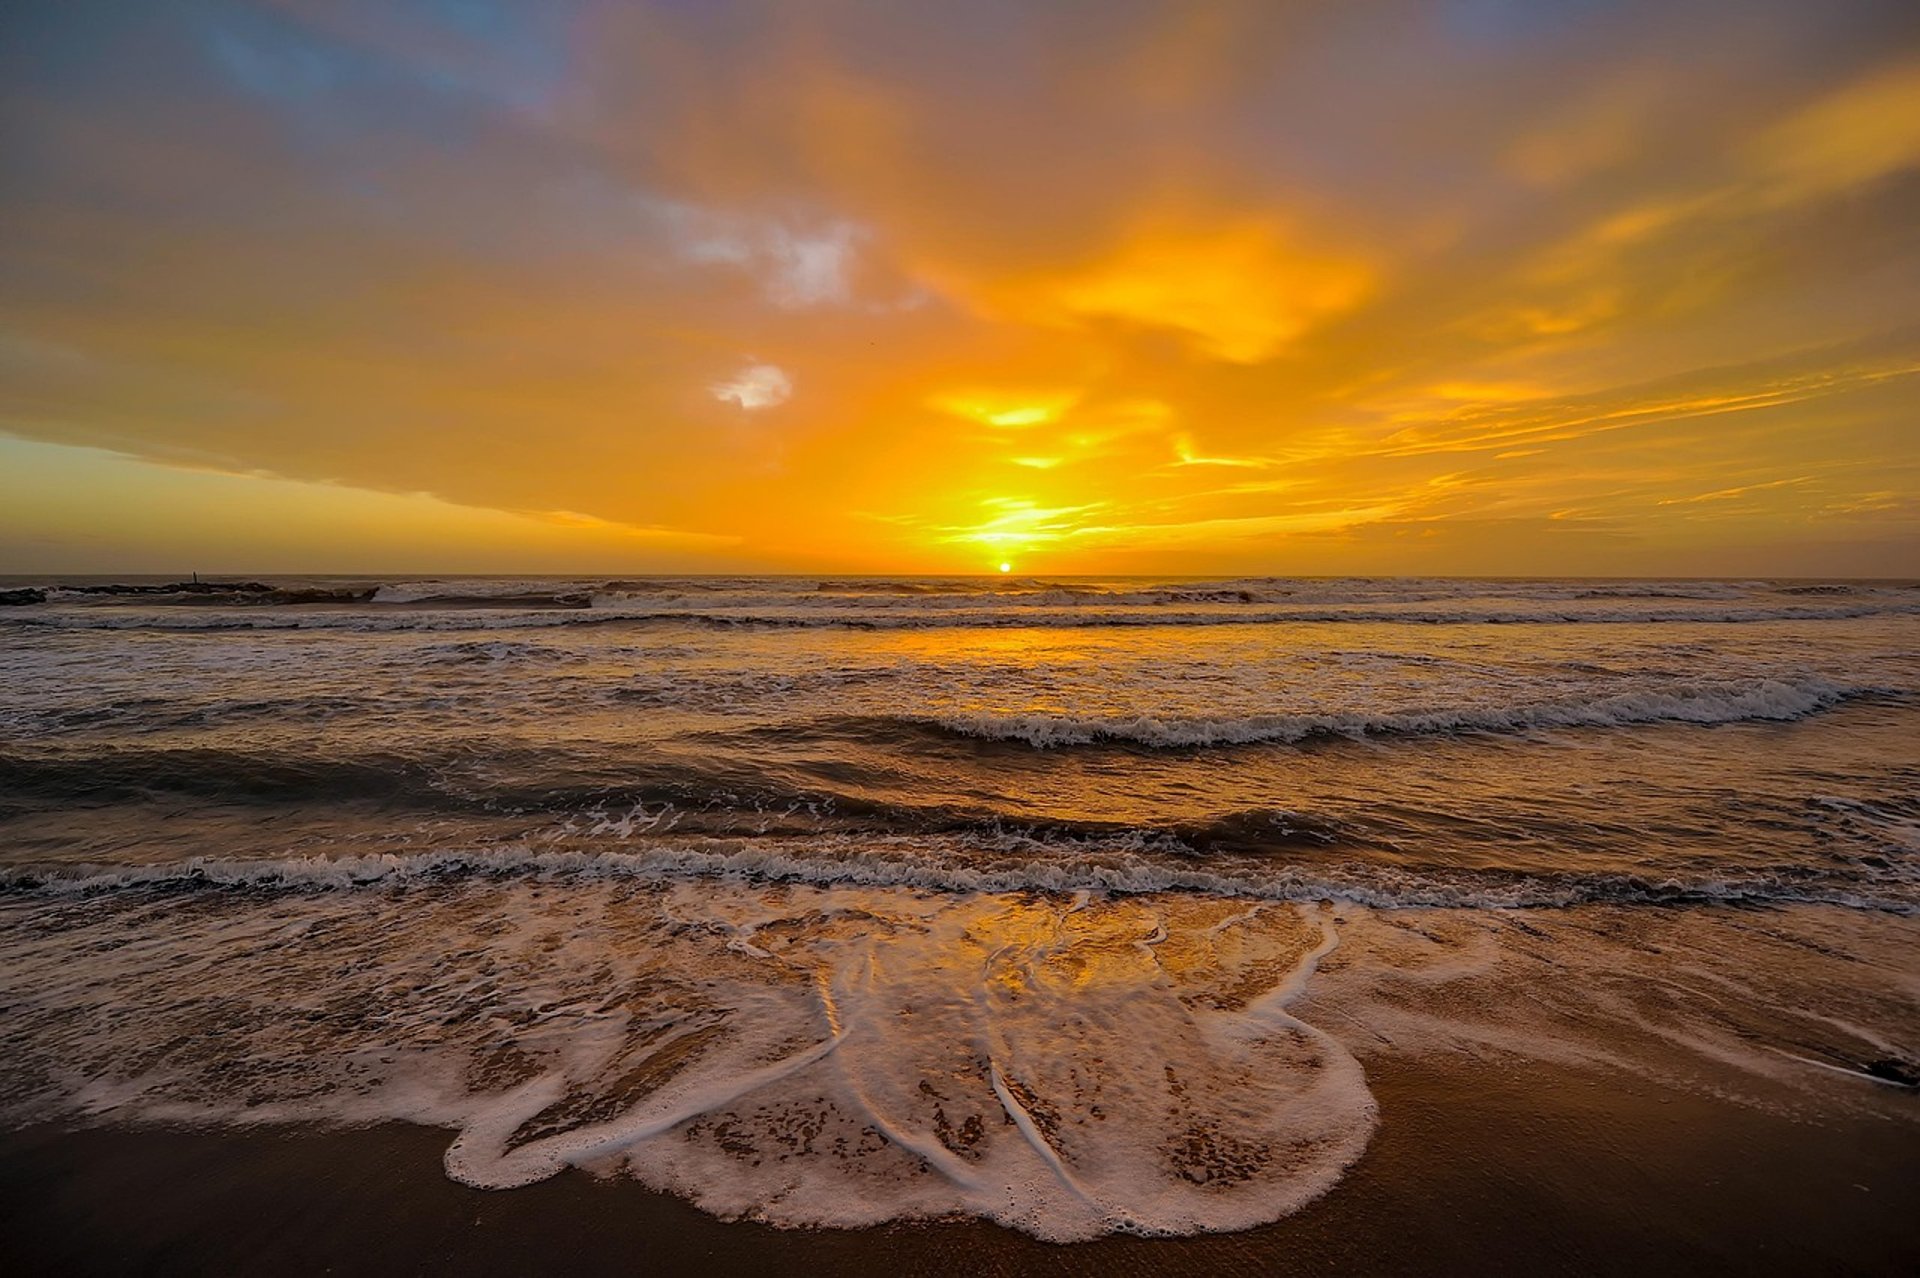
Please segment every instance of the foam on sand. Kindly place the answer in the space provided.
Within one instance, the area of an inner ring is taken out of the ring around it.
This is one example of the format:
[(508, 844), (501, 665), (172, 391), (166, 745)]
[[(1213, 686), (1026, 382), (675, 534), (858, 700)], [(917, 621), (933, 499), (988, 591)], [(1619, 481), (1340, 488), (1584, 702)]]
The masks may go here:
[(1052, 1239), (1233, 1230), (1276, 1219), (1331, 1188), (1365, 1150), (1377, 1120), (1362, 1063), (1380, 1055), (1441, 1053), (1537, 1059), (1635, 1073), (1790, 1112), (1797, 1095), (1862, 1110), (1905, 1101), (1899, 1073), (1920, 1049), (1909, 979), (1912, 919), (1797, 912), (1588, 910), (1520, 918), (1496, 912), (1374, 910), (1166, 895), (930, 894), (913, 890), (741, 883), (467, 881), (347, 893), (142, 895), (0, 901), (0, 1046), (10, 1063), (0, 1117), (215, 1123), (412, 1121), (454, 1130), (445, 1170), (472, 1186), (508, 1189), (576, 1167), (679, 1193), (718, 1215), (790, 1226), (855, 1226), (965, 1214)]
[(59, 920), (62, 944), (16, 917), (0, 918), (16, 1062), (46, 1087), (33, 1103), (105, 1117), (223, 1122), (413, 1120), (457, 1128), (445, 1167), (455, 1180), (492, 1189), (527, 1184), (569, 1167), (630, 1174), (720, 1214), (788, 1225), (864, 1226), (897, 1219), (974, 1214), (1058, 1241), (1122, 1230), (1161, 1235), (1241, 1228), (1277, 1218), (1331, 1187), (1369, 1141), (1375, 1110), (1358, 1063), (1334, 1038), (1289, 1011), (1315, 965), (1339, 943), (1333, 917), (1322, 908), (1198, 901), (1149, 903), (807, 889), (585, 888), (548, 900), (526, 885), (475, 885), (458, 892), (240, 902), (179, 915), (171, 939), (129, 947), (100, 944), (168, 910), (86, 907)]

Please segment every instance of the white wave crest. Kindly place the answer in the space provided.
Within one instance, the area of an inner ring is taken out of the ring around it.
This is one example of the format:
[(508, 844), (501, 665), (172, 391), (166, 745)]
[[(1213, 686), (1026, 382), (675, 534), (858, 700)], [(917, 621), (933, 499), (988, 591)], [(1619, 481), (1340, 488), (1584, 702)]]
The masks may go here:
[(1028, 853), (971, 861), (956, 840), (906, 836), (815, 836), (805, 840), (739, 839), (666, 840), (637, 851), (536, 851), (520, 846), (400, 855), (242, 860), (201, 859), (150, 866), (79, 866), (39, 871), (14, 869), (0, 875), (0, 892), (67, 898), (134, 891), (220, 889), (302, 893), (415, 888), (483, 880), (636, 881), (660, 883), (707, 879), (921, 890), (940, 893), (1031, 893), (1127, 897), (1168, 893), (1303, 903), (1341, 901), (1381, 909), (1554, 909), (1592, 903), (1810, 903), (1897, 914), (1920, 910), (1903, 878), (1889, 875), (1882, 894), (1861, 883), (1831, 884), (1767, 875), (1640, 876), (1615, 873), (1529, 875), (1506, 872), (1405, 868), (1373, 864), (1211, 866), (1195, 859), (1141, 855), (1116, 846), (1101, 854), (1023, 841)]
[(1020, 629), (1170, 626), (1370, 624), (1377, 625), (1565, 625), (1736, 624), (1782, 622), (1827, 622), (1920, 614), (1920, 604), (1888, 603), (1856, 606), (1704, 609), (1262, 608), (1224, 607), (1205, 611), (1131, 608), (892, 610), (748, 609), (744, 610), (604, 607), (558, 609), (438, 609), (398, 612), (200, 608), (179, 611), (128, 607), (21, 610), (0, 617), (0, 627), (82, 630), (197, 632), (260, 630), (329, 630), (359, 632), (445, 632), (629, 624), (673, 624), (781, 628), (940, 629), (955, 628)]
[(1542, 729), (1627, 726), (1665, 722), (1719, 724), (1743, 721), (1797, 719), (1837, 705), (1848, 699), (1890, 690), (1841, 684), (1817, 677), (1792, 681), (1772, 680), (1681, 684), (1623, 692), (1588, 700), (1566, 700), (1519, 706), (1465, 707), (1383, 714), (1356, 713), (1260, 715), (1229, 718), (1164, 719), (1147, 716), (1116, 718), (1043, 714), (960, 713), (908, 720), (970, 736), (1026, 742), (1039, 748), (1117, 742), (1169, 748), (1298, 741), (1317, 736), (1431, 735), (1467, 732), (1515, 732)]

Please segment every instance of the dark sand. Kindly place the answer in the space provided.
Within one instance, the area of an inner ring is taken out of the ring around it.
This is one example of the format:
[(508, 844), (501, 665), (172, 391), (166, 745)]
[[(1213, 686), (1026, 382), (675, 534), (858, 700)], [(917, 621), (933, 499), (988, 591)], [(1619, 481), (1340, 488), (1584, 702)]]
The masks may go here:
[(45, 1127), (0, 1135), (0, 1200), (8, 1268), (15, 1273), (685, 1273), (1080, 1274), (1725, 1273), (1920, 1274), (1920, 1144), (1910, 1123), (1864, 1116), (1797, 1121), (1632, 1079), (1535, 1065), (1483, 1065), (1455, 1061), (1368, 1064), (1383, 1120), (1369, 1151), (1335, 1190), (1290, 1219), (1245, 1233), (1164, 1240), (1117, 1237), (1063, 1248), (976, 1221), (897, 1226), (867, 1231), (791, 1231), (721, 1221), (633, 1182), (570, 1174), (521, 1190), (484, 1193), (449, 1182), (440, 1171), (447, 1135), (423, 1128), (203, 1130)]

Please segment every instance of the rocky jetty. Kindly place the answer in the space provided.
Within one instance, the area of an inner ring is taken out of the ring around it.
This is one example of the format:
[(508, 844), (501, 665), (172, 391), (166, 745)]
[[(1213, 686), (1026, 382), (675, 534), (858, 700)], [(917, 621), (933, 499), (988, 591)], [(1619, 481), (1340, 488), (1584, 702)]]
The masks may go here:
[(61, 587), (66, 591), (83, 594), (113, 595), (226, 594), (272, 594), (277, 589), (270, 584), (258, 582), (228, 582), (204, 581), (196, 580), (163, 584), (136, 584), (118, 583)]
[(88, 596), (103, 602), (125, 599), (160, 605), (350, 605), (370, 602), (375, 588), (315, 587), (281, 587), (266, 582), (197, 580), (166, 583), (96, 583), (0, 591), (0, 604), (21, 605), (43, 603), (51, 596)]

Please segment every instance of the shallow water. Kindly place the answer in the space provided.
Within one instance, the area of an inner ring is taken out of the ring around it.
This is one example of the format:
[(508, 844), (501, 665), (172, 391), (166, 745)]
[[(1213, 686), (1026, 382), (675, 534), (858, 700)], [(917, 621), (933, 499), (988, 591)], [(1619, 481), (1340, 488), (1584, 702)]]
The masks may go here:
[(0, 610), (0, 918), (9, 1115), (217, 1121), (416, 1119), (456, 1129), (448, 1174), (482, 1186), (522, 1184), (573, 1164), (628, 1172), (726, 1215), (847, 1225), (966, 1212), (1052, 1238), (1236, 1228), (1276, 1218), (1339, 1182), (1377, 1122), (1364, 1066), (1380, 1052), (1520, 1053), (1655, 1073), (1754, 1103), (1899, 1107), (1905, 1096), (1868, 1073), (1920, 1057), (1920, 995), (1912, 960), (1920, 884), (1920, 592), (1907, 583), (1701, 582), (731, 580), (374, 582), (326, 579), (177, 594), (50, 591), (46, 602)]

